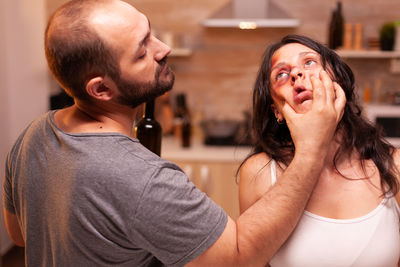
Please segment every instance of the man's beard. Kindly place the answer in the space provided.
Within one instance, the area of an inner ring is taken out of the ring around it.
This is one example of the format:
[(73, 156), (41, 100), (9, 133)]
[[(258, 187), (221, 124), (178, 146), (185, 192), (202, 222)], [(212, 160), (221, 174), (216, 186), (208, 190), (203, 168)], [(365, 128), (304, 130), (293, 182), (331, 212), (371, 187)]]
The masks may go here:
[(115, 82), (120, 92), (120, 96), (118, 98), (119, 103), (134, 108), (157, 97), (162, 95), (168, 91), (172, 89), (174, 82), (174, 74), (167, 65), (163, 75), (166, 77), (171, 76), (169, 79), (161, 80), (160, 77), (160, 73), (165, 64), (165, 61), (162, 61), (156, 71), (155, 76), (153, 82), (141, 83), (132, 81), (128, 81), (121, 78)]

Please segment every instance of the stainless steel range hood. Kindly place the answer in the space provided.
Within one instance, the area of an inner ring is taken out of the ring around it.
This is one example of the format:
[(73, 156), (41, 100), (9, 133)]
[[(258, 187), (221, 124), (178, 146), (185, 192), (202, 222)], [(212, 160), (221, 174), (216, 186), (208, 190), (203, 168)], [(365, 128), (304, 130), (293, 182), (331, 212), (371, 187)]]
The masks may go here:
[(203, 21), (203, 26), (208, 27), (227, 28), (256, 29), (254, 28), (277, 27), (296, 27), (300, 24), (298, 20), (290, 17), (289, 15), (270, 0), (233, 0), (218, 11), (211, 17)]

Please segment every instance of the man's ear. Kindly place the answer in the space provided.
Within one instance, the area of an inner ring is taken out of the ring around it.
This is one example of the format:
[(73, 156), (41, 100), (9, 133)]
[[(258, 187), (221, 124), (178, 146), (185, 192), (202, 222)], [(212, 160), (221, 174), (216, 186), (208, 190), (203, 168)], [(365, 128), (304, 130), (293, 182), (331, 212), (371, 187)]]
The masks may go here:
[(86, 85), (86, 90), (89, 95), (96, 99), (106, 101), (111, 100), (113, 97), (115, 92), (114, 91), (113, 84), (115, 84), (111, 82), (109, 78), (97, 76), (89, 80)]

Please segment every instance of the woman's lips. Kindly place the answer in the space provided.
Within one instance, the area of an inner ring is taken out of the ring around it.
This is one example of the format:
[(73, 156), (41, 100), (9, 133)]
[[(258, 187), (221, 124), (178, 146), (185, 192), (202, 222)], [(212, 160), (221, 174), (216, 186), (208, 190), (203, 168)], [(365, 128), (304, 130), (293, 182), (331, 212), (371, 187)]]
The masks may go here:
[(309, 100), (313, 99), (313, 94), (312, 90), (310, 90), (303, 88), (296, 88), (294, 91), (294, 101), (296, 104), (300, 104), (307, 100)]

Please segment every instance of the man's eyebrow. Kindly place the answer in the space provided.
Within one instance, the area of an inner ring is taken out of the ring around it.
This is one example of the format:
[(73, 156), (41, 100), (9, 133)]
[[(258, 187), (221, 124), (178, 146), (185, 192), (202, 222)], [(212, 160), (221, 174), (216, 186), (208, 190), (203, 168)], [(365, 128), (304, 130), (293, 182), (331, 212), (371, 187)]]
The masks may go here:
[(148, 21), (149, 29), (147, 33), (144, 38), (140, 41), (138, 46), (140, 47), (138, 48), (141, 48), (149, 38), (151, 34), (151, 27), (149, 19)]

